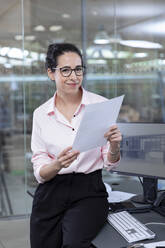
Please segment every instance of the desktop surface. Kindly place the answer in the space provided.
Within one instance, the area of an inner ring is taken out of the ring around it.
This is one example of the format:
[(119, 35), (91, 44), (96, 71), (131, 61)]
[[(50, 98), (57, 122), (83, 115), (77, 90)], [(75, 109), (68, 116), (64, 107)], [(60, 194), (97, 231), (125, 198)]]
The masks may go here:
[[(105, 225), (94, 240), (93, 241), (92, 243), (98, 248), (110, 248), (110, 247), (114, 248), (118, 248), (123, 247), (128, 245), (127, 241), (109, 224), (107, 222)], [(132, 215), (144, 224), (147, 223), (165, 223), (165, 217), (153, 211), (149, 211), (151, 212), (143, 213), (136, 213)], [(149, 229), (151, 229), (156, 235), (157, 236), (153, 239), (151, 240), (147, 240), (140, 242), (143, 243), (148, 243), (165, 240), (165, 225), (158, 225), (154, 224), (156, 225), (148, 225)]]

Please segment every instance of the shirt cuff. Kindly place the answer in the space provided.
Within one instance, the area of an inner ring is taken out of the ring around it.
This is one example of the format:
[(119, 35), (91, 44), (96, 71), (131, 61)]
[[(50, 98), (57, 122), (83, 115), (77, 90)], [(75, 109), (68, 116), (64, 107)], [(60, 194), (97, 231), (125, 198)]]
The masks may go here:
[(40, 170), (42, 167), (43, 166), (38, 166), (34, 171), (34, 175), (38, 183), (44, 183), (45, 181), (40, 175)]
[(31, 161), (33, 164), (34, 175), (38, 183), (43, 183), (45, 182), (45, 178), (44, 180), (40, 175), (40, 169), (41, 169), (43, 165), (48, 164), (52, 162), (53, 157), (48, 156), (48, 154), (44, 152), (39, 152), (41, 153), (34, 153), (32, 157)]
[(108, 161), (108, 159), (106, 159), (105, 163), (104, 161), (105, 167), (107, 170), (107, 171), (111, 171), (110, 170), (115, 168), (119, 166), (121, 160), (121, 156), (120, 158), (117, 162), (113, 162), (113, 163)]

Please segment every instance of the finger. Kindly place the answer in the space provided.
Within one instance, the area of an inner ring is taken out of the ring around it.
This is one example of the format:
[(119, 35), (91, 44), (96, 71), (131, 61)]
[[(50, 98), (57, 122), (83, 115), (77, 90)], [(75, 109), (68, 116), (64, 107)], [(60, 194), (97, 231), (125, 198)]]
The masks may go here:
[(115, 132), (111, 134), (110, 137), (117, 136), (121, 136), (121, 133), (119, 132)]
[(111, 126), (110, 125), (110, 130), (118, 129), (118, 128), (116, 124)]
[(110, 134), (112, 134), (110, 133), (121, 131), (116, 127), (118, 126), (114, 126), (114, 127), (115, 128), (111, 127), (110, 128), (104, 135), (108, 136), (106, 135)]
[(121, 136), (113, 136), (115, 137), (111, 137), (109, 140), (111, 143), (116, 142), (121, 142), (122, 138)]
[(122, 139), (119, 137), (115, 138), (114, 138), (110, 140), (111, 145), (113, 143), (117, 143), (121, 142)]
[(70, 165), (76, 158), (77, 160), (77, 156), (75, 156), (71, 158), (63, 161), (61, 162), (62, 166), (66, 167), (64, 166), (66, 165)]
[(70, 163), (66, 164), (62, 167), (66, 168), (70, 166)]
[(107, 132), (104, 136), (105, 138), (110, 137), (113, 135), (119, 134), (120, 136), (120, 131), (118, 130), (114, 130), (116, 131), (111, 131)]
[(78, 156), (80, 153), (79, 151), (71, 151), (72, 147), (69, 147), (67, 148), (61, 153), (60, 154), (58, 157), (58, 159), (63, 157), (68, 158), (73, 156), (76, 155)]
[(110, 142), (121, 142), (122, 138), (123, 137), (119, 134), (115, 134), (111, 136), (106, 139)]
[(73, 160), (75, 156), (76, 157), (76, 159), (79, 154), (77, 153), (70, 154), (72, 153), (65, 155), (59, 158), (59, 162), (60, 160), (61, 162), (69, 160), (73, 158)]
[(65, 164), (64, 163), (63, 168), (67, 168), (73, 163), (71, 162)]
[(109, 136), (110, 138), (122, 136), (118, 133), (114, 133)]
[(75, 155), (69, 158), (64, 160), (64, 162), (75, 161), (73, 160), (77, 159), (77, 155)]
[(61, 157), (70, 151), (71, 151), (72, 147), (70, 146), (68, 147), (61, 152), (58, 157)]
[(118, 136), (122, 136), (120, 132), (116, 132), (112, 133), (108, 136), (111, 137), (113, 137), (116, 136), (114, 137)]
[(65, 161), (67, 159), (69, 159), (75, 156), (78, 156), (79, 154), (79, 152), (75, 151), (71, 152), (70, 152), (65, 155), (64, 156)]

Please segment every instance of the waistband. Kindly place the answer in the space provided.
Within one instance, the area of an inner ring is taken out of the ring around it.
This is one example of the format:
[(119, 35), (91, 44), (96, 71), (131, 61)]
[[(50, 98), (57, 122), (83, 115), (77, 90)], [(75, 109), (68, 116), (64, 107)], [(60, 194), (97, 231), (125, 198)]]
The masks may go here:
[(74, 172), (66, 174), (58, 174), (54, 177), (62, 177), (73, 176), (77, 177), (75, 176), (80, 177), (89, 177), (95, 175), (102, 175), (102, 169), (100, 169), (95, 171), (94, 171), (90, 173), (84, 173)]

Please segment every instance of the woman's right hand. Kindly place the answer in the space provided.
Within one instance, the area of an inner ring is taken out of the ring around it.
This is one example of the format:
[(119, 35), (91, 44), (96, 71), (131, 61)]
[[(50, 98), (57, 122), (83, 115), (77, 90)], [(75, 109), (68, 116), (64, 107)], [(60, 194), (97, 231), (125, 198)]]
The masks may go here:
[(49, 164), (43, 165), (40, 170), (40, 172), (39, 172), (41, 177), (44, 181), (48, 181), (55, 177), (62, 168), (66, 168), (70, 166), (70, 165), (77, 157), (80, 153), (79, 151), (72, 151), (72, 147), (68, 147), (62, 151), (57, 157), (56, 160), (55, 160)]
[(72, 147), (68, 147), (62, 151), (58, 156), (56, 162), (56, 166), (57, 164), (58, 169), (66, 168), (69, 167), (72, 162), (77, 159), (77, 158), (80, 153), (79, 151), (72, 151)]

